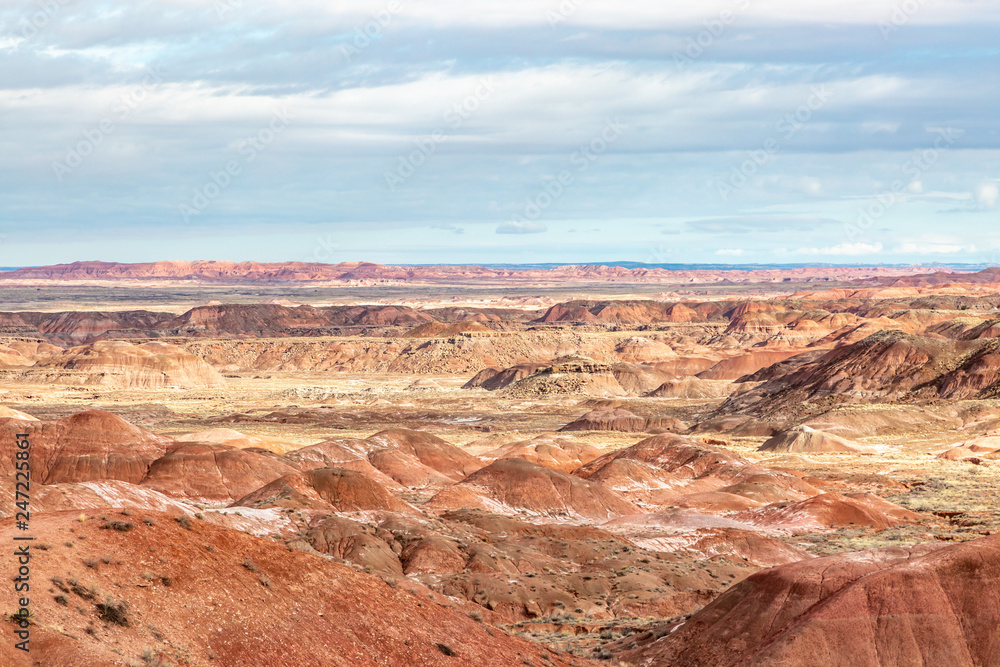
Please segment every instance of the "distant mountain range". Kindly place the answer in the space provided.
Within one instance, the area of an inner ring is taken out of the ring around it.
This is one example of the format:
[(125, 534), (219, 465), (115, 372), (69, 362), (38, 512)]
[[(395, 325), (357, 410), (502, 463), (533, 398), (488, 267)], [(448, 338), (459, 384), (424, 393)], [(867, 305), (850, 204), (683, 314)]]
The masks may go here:
[[(673, 285), (696, 284), (817, 283), (868, 281), (889, 281), (910, 276), (922, 276), (918, 284), (934, 284), (959, 279), (967, 283), (976, 267), (910, 266), (762, 265), (758, 264), (736, 265), (681, 264), (647, 265), (631, 262), (579, 265), (548, 264), (475, 266), (459, 265), (393, 266), (362, 262), (331, 264), (291, 262), (277, 263), (215, 261), (167, 261), (135, 264), (90, 261), (39, 267), (27, 267), (0, 273), (0, 280), (61, 281), (191, 281), (213, 283), (246, 283), (255, 284), (319, 282), (347, 285), (412, 284), (514, 284), (525, 285), (572, 282), (591, 283), (636, 283)], [(991, 274), (984, 281), (994, 281)]]
[(90, 261), (39, 267), (31, 267), (0, 273), (0, 280), (114, 281), (129, 280), (178, 280), (212, 282), (265, 283), (325, 282), (349, 284), (488, 282), (542, 282), (559, 281), (655, 283), (674, 284), (678, 283), (843, 281), (866, 278), (889, 277), (929, 272), (928, 268), (844, 267), (781, 267), (737, 268), (729, 266), (710, 268), (668, 268), (640, 265), (627, 267), (614, 265), (569, 265), (494, 267), (452, 265), (392, 266), (361, 262), (330, 264), (292, 262), (275, 263), (213, 261), (167, 261), (135, 264)]

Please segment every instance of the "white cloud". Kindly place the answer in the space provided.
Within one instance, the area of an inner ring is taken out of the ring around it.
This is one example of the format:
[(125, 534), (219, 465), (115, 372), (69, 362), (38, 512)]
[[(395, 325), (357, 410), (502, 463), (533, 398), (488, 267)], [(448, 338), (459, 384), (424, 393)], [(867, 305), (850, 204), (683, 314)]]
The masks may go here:
[(715, 255), (726, 256), (743, 256), (747, 252), (743, 249), (721, 249), (716, 251)]
[(861, 131), (867, 134), (875, 134), (880, 133), (895, 134), (899, 129), (901, 124), (897, 122), (888, 123), (870, 122), (861, 123)]
[(0, 49), (8, 50), (12, 50), (21, 44), (20, 43), (24, 41), (24, 37), (4, 37), (0, 39)]
[(822, 182), (815, 178), (803, 177), (801, 180), (801, 184), (802, 192), (809, 195), (819, 195), (822, 191)]
[(998, 195), (1000, 195), (1000, 189), (996, 183), (984, 183), (977, 187), (975, 194), (976, 204), (982, 209), (987, 210), (995, 208), (997, 203)]
[(942, 243), (915, 243), (911, 242), (902, 244), (893, 250), (894, 253), (905, 254), (953, 254), (963, 252), (975, 252), (976, 248), (975, 245), (948, 244)]
[(844, 243), (835, 246), (827, 247), (803, 247), (789, 252), (788, 254), (813, 255), (836, 256), (847, 256), (871, 254), (876, 254), (882, 252), (883, 248), (881, 243), (868, 244), (866, 243)]
[[(474, 4), (459, 0), (425, 0), (416, 4), (400, 0), (402, 7), (396, 20), (408, 25), (443, 26), (549, 26), (551, 14), (562, 12), (566, 19), (560, 25), (628, 29), (642, 29), (692, 26), (704, 30), (704, 21), (718, 18), (724, 10), (747, 23), (795, 23), (876, 24), (881, 21), (890, 23), (900, 11), (900, 0), (813, 0), (804, 3), (799, 0), (771, 0), (766, 3), (748, 3), (743, 0), (718, 0), (702, 3), (622, 3), (617, 0), (542, 0), (483, 0)], [(989, 0), (937, 0), (932, 3), (914, 3), (919, 10), (904, 15), (908, 24), (955, 24), (975, 17), (984, 22), (997, 17), (997, 5)], [(334, 3), (323, 0), (301, 0), (295, 4), (301, 14), (317, 18), (322, 16), (359, 20), (387, 6), (386, 0), (374, 0)], [(284, 11), (288, 5), (281, 0), (261, 3), (280, 6)], [(189, 0), (174, 0), (183, 4), (191, 4)]]
[(496, 234), (529, 234), (542, 233), (549, 230), (543, 223), (514, 221), (510, 221), (500, 224), (496, 229)]

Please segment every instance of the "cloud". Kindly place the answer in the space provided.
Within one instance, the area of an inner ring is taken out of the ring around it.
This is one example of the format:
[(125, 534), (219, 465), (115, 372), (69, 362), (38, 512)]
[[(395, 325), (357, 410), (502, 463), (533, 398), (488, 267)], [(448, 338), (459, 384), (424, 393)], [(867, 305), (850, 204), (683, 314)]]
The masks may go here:
[(496, 229), (495, 234), (533, 234), (546, 232), (548, 229), (544, 224), (532, 222), (511, 221), (500, 224)]
[(964, 252), (975, 252), (976, 248), (975, 245), (948, 244), (942, 243), (916, 243), (911, 242), (902, 244), (892, 251), (901, 254), (954, 254)]
[[(494, 234), (543, 233), (542, 223), (502, 223), (519, 202), (568, 168), (574, 180), (545, 218), (580, 231), (538, 251), (540, 261), (636, 255), (655, 233), (684, 233), (684, 261), (712, 261), (718, 248), (744, 248), (755, 258), (774, 245), (838, 255), (838, 222), (858, 219), (851, 195), (868, 202), (896, 181), (913, 185), (879, 224), (922, 242), (921, 231), (963, 226), (961, 238), (981, 238), (996, 206), (1000, 73), (993, 65), (1000, 4), (992, 0), (941, 0), (926, 4), (883, 41), (876, 24), (891, 19), (901, 0), (780, 0), (752, 4), (682, 68), (674, 57), (701, 39), (722, 8), (745, 3), (621, 3), (616, 0), (518, 0), (472, 4), (451, 0), (403, 1), (399, 13), (372, 24), (388, 0), (229, 1), (69, 2), (9, 2), (0, 7), (0, 107), (0, 228), (11, 235), (1, 249), (13, 263), (79, 259), (86, 248), (76, 238), (91, 238), (108, 258), (128, 260), (135, 251), (121, 238), (120, 229), (148, 238), (151, 248), (166, 253), (181, 203), (240, 154), (247, 138), (260, 136), (275, 110), (287, 108), (294, 120), (191, 224), (191, 231), (218, 238), (249, 224), (277, 233), (292, 219), (339, 236), (349, 228), (391, 226), (395, 233), (359, 238), (351, 260), (390, 256), (419, 264), (448, 256), (451, 246), (498, 261), (519, 261), (518, 243), (499, 244)], [(779, 141), (781, 149), (724, 202), (714, 184), (762, 150), (767, 136)], [(631, 128), (611, 152), (583, 172), (574, 166), (609, 118), (619, 117)], [(911, 175), (905, 167), (934, 145), (937, 127), (966, 130), (947, 156)], [(100, 144), (65, 181), (56, 181), (52, 166), (93, 137)], [(418, 174), (390, 194), (381, 176), (414, 154), (423, 163)], [(221, 243), (205, 252), (264, 258), (279, 252), (272, 242), (245, 249)], [(161, 66), (163, 82), (134, 96), (147, 66)], [(965, 197), (941, 205), (939, 192), (962, 188)], [(56, 12), (23, 36), (39, 8)], [(817, 87), (830, 93), (822, 108), (808, 107)], [(309, 240), (286, 253), (297, 258), (313, 251)], [(951, 218), (935, 213), (938, 208), (968, 207)], [(549, 14), (574, 7), (554, 28)], [(96, 135), (106, 118), (114, 122), (113, 132)], [(437, 127), (447, 140), (427, 144)], [(477, 95), (485, 79), (497, 92)]]
[(720, 249), (715, 252), (716, 255), (723, 256), (743, 256), (747, 252), (743, 249)]
[(986, 210), (990, 210), (996, 207), (998, 196), (1000, 193), (997, 183), (984, 183), (977, 187), (975, 194), (975, 200), (980, 209)]
[(714, 218), (690, 221), (685, 224), (688, 231), (716, 234), (734, 234), (791, 231), (811, 231), (819, 228), (840, 225), (838, 220), (811, 215), (759, 215), (753, 216)]
[(845, 243), (834, 246), (828, 247), (803, 247), (788, 252), (788, 254), (833, 256), (850, 256), (872, 254), (876, 254), (882, 252), (884, 246), (880, 243), (871, 244), (861, 243)]

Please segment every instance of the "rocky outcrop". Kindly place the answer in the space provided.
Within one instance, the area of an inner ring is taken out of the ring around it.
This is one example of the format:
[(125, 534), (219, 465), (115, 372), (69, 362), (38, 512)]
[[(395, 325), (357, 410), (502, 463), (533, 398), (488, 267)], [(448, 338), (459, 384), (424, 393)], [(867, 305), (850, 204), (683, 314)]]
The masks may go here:
[(136, 389), (147, 389), (171, 387), (194, 388), (221, 388), (226, 386), (225, 380), (214, 368), (201, 359), (176, 346), (158, 342), (135, 345), (122, 341), (101, 341), (88, 345), (75, 347), (35, 365), (32, 376), (45, 383)]
[(762, 451), (794, 453), (859, 453), (871, 450), (857, 443), (838, 436), (813, 429), (803, 425), (776, 434), (763, 443), (757, 450)]
[(589, 412), (560, 429), (565, 432), (574, 431), (609, 431), (632, 432), (647, 432), (657, 429), (669, 430), (677, 432), (685, 429), (685, 425), (676, 419), (647, 418), (638, 416), (623, 408), (600, 408)]

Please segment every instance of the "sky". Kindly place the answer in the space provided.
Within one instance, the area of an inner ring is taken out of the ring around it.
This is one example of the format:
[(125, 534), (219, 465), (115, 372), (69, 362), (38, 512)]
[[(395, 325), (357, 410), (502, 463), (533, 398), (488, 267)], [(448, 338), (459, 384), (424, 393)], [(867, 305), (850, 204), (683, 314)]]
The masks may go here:
[(559, 262), (904, 264), (930, 262), (1000, 264), (1000, 117), (1000, 3), (990, 0), (737, 0), (659, 3), (630, 0), (387, 0), (342, 2), (254, 0), (32, 0), (0, 3), (0, 266), (26, 266), (86, 260), (137, 261), (200, 259), (426, 264)]

